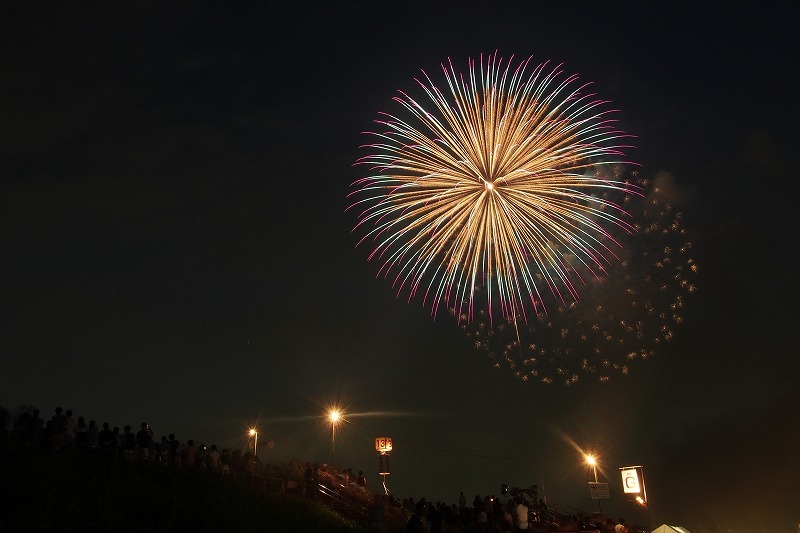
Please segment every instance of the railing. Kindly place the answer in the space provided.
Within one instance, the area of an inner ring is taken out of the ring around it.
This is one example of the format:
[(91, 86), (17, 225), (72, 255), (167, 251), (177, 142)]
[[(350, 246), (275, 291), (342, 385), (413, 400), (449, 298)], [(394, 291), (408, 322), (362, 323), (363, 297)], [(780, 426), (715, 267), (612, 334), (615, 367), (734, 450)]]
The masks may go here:
[(364, 504), (353, 499), (344, 494), (341, 487), (331, 487), (318, 483), (316, 489), (317, 495), (317, 500), (327, 505), (340, 514), (358, 522), (363, 522), (367, 519), (368, 511)]

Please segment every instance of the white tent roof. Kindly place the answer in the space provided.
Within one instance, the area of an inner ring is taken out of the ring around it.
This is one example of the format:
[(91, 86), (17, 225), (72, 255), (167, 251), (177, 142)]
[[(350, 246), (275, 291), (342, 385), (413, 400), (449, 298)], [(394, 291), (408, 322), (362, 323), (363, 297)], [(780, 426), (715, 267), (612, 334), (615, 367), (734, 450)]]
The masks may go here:
[(663, 524), (650, 533), (690, 533), (688, 530), (680, 526), (674, 526)]

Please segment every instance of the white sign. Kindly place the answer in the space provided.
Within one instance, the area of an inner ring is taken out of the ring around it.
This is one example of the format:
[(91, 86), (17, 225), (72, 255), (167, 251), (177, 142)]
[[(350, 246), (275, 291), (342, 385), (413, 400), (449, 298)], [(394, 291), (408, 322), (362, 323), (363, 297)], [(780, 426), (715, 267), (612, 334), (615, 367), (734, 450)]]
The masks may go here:
[(625, 493), (632, 494), (637, 494), (641, 493), (641, 489), (638, 474), (636, 468), (631, 468), (629, 469), (622, 469), (621, 471), (623, 488)]
[(590, 494), (591, 499), (595, 500), (604, 499), (610, 499), (609, 483), (603, 482), (589, 482)]

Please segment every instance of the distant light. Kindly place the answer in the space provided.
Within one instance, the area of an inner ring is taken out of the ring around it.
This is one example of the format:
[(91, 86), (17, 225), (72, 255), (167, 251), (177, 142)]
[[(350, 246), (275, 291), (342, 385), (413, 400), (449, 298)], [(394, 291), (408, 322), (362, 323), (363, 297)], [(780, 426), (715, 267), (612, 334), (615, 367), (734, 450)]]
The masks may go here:
[(588, 454), (585, 456), (585, 460), (588, 465), (593, 466), (593, 467), (597, 465), (597, 461), (593, 454)]
[(257, 429), (255, 428), (250, 428), (249, 430), (249, 434), (251, 437), (256, 435), (257, 433)]
[(337, 423), (340, 419), (342, 415), (341, 416), (341, 412), (337, 409), (333, 409), (329, 411), (328, 416), (329, 420), (333, 423)]

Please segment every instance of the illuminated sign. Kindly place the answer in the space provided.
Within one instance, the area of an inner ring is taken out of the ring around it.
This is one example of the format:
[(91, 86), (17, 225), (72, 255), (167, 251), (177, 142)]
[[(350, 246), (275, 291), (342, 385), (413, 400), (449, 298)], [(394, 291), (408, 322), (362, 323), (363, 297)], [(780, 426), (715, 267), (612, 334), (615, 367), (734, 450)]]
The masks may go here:
[(379, 452), (384, 453), (392, 451), (392, 441), (391, 437), (379, 437), (375, 439), (375, 449)]
[(623, 489), (625, 493), (632, 494), (638, 494), (641, 492), (641, 488), (637, 471), (635, 468), (630, 468), (621, 470)]

